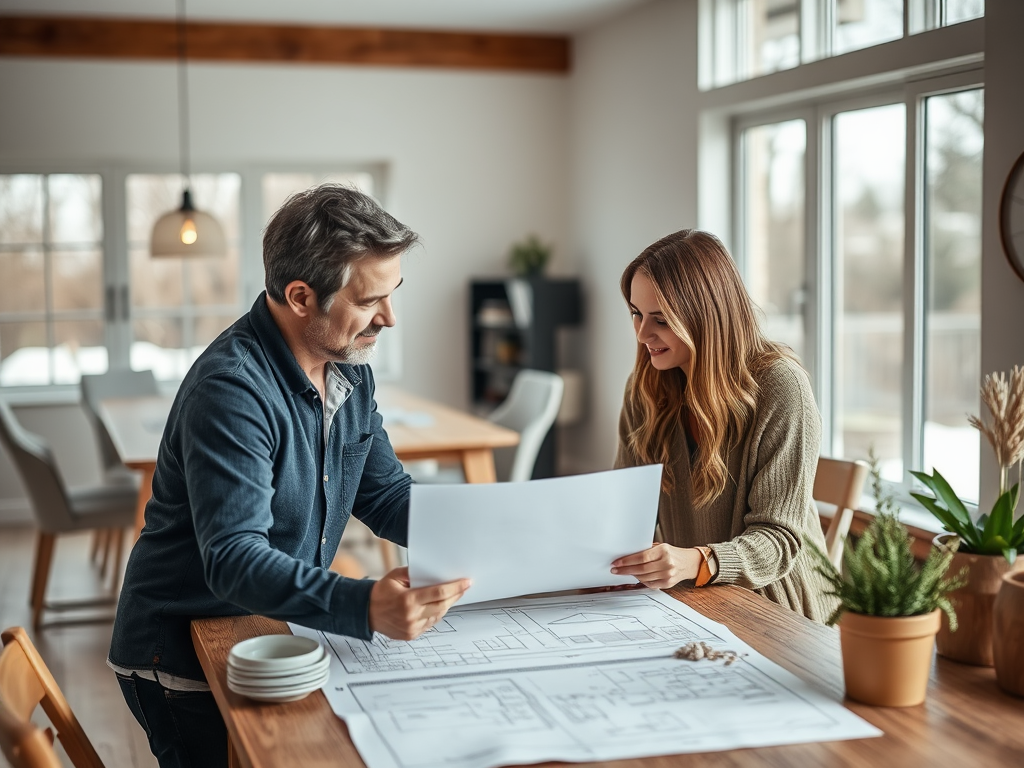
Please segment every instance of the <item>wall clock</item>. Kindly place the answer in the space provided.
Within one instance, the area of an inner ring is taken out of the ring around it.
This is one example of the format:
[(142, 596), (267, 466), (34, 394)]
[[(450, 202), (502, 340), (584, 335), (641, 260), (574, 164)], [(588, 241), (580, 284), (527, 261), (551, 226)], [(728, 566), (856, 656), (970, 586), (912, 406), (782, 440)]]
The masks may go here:
[(1008, 176), (1001, 196), (999, 221), (1001, 241), (1004, 252), (1016, 274), (1024, 281), (1024, 152), (1015, 161)]

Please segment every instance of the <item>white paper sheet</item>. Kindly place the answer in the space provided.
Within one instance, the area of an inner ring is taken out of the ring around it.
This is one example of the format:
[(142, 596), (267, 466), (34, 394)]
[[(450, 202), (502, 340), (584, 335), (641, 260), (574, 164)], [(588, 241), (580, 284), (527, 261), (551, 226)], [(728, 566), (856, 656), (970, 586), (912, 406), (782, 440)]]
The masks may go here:
[(588, 474), (518, 483), (443, 485), (413, 485), (409, 513), (409, 567), (411, 583), (416, 587), (470, 577), (474, 583), (459, 603), (466, 604), (526, 594), (620, 584), (636, 584), (635, 577), (610, 574), (613, 559), (649, 548), (653, 541), (661, 482), (661, 464)]
[[(878, 736), (880, 732), (828, 696), (761, 656), (719, 624), (658, 591), (640, 591), (512, 600), (454, 607), (442, 622), (413, 642), (394, 641), (377, 634), (370, 643), (293, 626), (295, 634), (317, 638), (331, 653), (331, 677), (324, 691), (335, 713), (346, 721), (351, 736), (368, 768), (481, 768), (555, 760), (582, 762)], [(676, 660), (671, 655), (680, 644), (698, 640), (746, 655), (736, 663)]]

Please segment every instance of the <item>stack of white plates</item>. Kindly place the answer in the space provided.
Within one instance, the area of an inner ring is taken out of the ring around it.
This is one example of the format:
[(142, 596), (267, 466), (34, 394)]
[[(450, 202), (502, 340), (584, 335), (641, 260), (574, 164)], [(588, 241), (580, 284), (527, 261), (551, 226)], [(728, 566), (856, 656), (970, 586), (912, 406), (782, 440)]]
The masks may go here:
[(329, 677), (330, 658), (316, 640), (290, 635), (266, 635), (243, 641), (232, 647), (228, 657), (227, 674), (228, 688), (234, 692), (256, 700), (278, 702), (297, 701), (325, 685)]

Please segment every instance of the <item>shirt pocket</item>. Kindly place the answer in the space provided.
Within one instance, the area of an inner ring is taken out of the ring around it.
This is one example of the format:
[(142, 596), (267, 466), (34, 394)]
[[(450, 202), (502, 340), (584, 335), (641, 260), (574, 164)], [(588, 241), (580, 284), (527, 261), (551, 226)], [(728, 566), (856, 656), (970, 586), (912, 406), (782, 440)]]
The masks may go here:
[(367, 458), (371, 450), (374, 438), (374, 434), (363, 434), (358, 441), (343, 444), (341, 456), (341, 472), (342, 488), (341, 497), (342, 509), (346, 513), (350, 513), (362, 478)]

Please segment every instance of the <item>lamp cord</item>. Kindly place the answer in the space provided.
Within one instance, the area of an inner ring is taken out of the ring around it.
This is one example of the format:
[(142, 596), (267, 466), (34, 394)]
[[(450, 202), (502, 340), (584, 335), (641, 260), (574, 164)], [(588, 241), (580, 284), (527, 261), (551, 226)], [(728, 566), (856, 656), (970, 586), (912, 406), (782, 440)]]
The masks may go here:
[(186, 62), (187, 40), (187, 26), (185, 20), (185, 0), (177, 0), (178, 9), (177, 30), (179, 63), (178, 70), (179, 144), (180, 159), (183, 179), (187, 191), (190, 187), (190, 157), (189, 134), (188, 85)]

